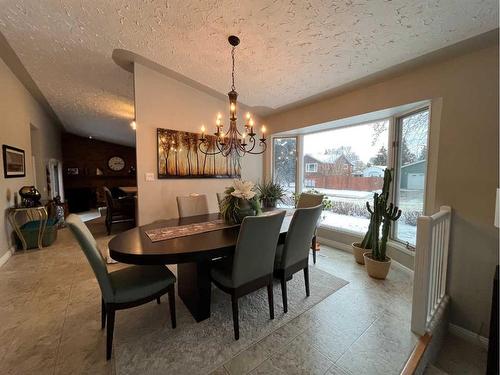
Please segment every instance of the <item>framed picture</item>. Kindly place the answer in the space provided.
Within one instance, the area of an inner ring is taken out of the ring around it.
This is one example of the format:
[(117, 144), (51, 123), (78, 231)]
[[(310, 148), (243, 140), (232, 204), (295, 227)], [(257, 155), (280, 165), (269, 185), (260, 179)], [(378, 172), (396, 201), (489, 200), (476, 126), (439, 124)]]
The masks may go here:
[(67, 168), (66, 170), (66, 174), (69, 175), (78, 175), (79, 173), (79, 168), (72, 167), (74, 168)]
[(26, 173), (25, 168), (25, 154), (24, 150), (13, 147), (6, 145), (2, 145), (3, 156), (4, 176), (6, 178), (25, 177)]
[(240, 178), (241, 174), (241, 169), (239, 160), (233, 160), (220, 154), (214, 154), (216, 147), (216, 137), (212, 135), (206, 135), (209, 146), (208, 151), (213, 154), (207, 155), (200, 151), (198, 147), (200, 140), (200, 134), (182, 131), (157, 128), (157, 159), (158, 179), (199, 178)]

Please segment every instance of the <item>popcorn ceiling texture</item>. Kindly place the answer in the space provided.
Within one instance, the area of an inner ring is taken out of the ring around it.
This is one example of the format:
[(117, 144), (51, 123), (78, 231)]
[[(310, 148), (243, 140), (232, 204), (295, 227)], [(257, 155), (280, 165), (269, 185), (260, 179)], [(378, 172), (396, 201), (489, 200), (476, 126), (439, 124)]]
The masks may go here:
[(69, 0), (65, 1), (25, 1), (3, 0), (0, 9), (0, 29), (69, 131), (130, 143), (134, 136), (128, 124), (134, 116), (133, 99), (133, 77), (114, 63), (111, 57), (113, 50), (118, 48), (131, 51), (223, 93), (230, 89), (230, 51), (226, 40), (229, 34), (238, 34), (242, 41), (237, 51), (236, 84), (241, 99), (246, 105), (277, 108), (306, 98), (462, 40), (498, 27), (498, 0), (345, 0), (275, 1), (265, 0), (241, 1), (211, 0), (189, 1), (184, 0), (100, 1)]

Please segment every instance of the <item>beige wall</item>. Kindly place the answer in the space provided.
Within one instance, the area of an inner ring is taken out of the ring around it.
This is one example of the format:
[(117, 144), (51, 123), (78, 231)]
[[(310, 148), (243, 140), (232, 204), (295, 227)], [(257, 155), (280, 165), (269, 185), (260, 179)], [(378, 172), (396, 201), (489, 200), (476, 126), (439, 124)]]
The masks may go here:
[[(157, 152), (156, 129), (163, 128), (199, 132), (202, 122), (211, 131), (217, 112), (228, 114), (228, 102), (213, 97), (205, 93), (144, 66), (136, 63), (134, 69), (136, 118), (137, 126), (136, 132), (139, 220), (140, 225), (159, 219), (177, 217), (176, 196), (192, 193), (202, 193), (208, 195), (210, 212), (218, 212), (216, 193), (223, 191), (225, 187), (230, 185), (232, 181), (228, 179), (181, 179), (157, 180)], [(242, 178), (256, 181), (262, 178), (263, 161), (261, 156), (245, 156), (242, 160)], [(147, 172), (154, 173), (155, 181), (151, 182), (144, 181)]]
[[(441, 114), (439, 126), (438, 150), (430, 150), (431, 155), (437, 155), (437, 161), (434, 209), (442, 205), (449, 205), (454, 209), (448, 284), (452, 301), (451, 310), (451, 322), (481, 335), (488, 336), (489, 317), (492, 282), (495, 266), (498, 262), (498, 232), (493, 225), (495, 190), (498, 185), (498, 124), (498, 85), (499, 79), (498, 44), (467, 53), (449, 60), (419, 67), (401, 75), (314, 103), (265, 118), (272, 132), (279, 132), (339, 119), (427, 99), (439, 104)], [(430, 130), (436, 126), (434, 114)]]
[[(26, 177), (5, 179), (3, 172), (3, 159), (0, 163), (0, 207), (1, 213), (0, 218), (0, 258), (11, 248), (11, 229), (6, 220), (6, 208), (13, 205), (13, 193), (18, 191), (20, 187), (34, 184), (32, 160), (32, 146), (37, 155), (36, 169), (38, 188), (45, 198), (47, 193), (45, 173), (45, 166), (48, 159), (53, 158), (61, 159), (60, 132), (45, 112), (2, 60), (0, 58), (0, 112), (2, 116), (0, 127), (0, 144), (5, 144), (25, 150), (26, 166)], [(33, 137), (37, 144), (31, 145), (30, 126), (34, 127), (37, 135)]]

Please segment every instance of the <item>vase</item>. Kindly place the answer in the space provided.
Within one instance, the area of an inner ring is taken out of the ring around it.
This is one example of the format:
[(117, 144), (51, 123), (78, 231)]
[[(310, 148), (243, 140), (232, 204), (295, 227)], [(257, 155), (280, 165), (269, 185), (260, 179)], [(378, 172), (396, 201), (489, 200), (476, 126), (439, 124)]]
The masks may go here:
[(249, 200), (240, 199), (239, 204), (239, 209), (237, 214), (238, 218), (238, 223), (241, 223), (245, 217), (250, 216), (255, 216), (256, 214), (255, 210), (252, 207), (248, 201)]
[(366, 252), (364, 255), (365, 265), (368, 275), (373, 278), (382, 280), (386, 279), (388, 273), (390, 269), (391, 262), (391, 258), (387, 257), (385, 261), (379, 261), (372, 258), (371, 252)]
[(262, 203), (263, 207), (268, 208), (276, 208), (276, 200), (270, 199), (262, 199)]
[(370, 249), (361, 248), (361, 243), (357, 242), (351, 244), (355, 260), (358, 264), (363, 265), (365, 264), (363, 255)]

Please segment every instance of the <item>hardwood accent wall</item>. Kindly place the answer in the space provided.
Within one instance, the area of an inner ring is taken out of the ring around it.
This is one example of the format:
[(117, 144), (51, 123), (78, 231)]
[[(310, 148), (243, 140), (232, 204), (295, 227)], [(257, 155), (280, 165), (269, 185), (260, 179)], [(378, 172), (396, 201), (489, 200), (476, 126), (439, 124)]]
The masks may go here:
[[(103, 187), (106, 186), (110, 188), (122, 186), (137, 186), (136, 173), (136, 148), (65, 133), (62, 136), (63, 169), (65, 196), (69, 199), (70, 211), (75, 212), (104, 205)], [(108, 166), (108, 160), (114, 156), (120, 156), (125, 162), (125, 167), (120, 171), (113, 171)], [(68, 173), (68, 168), (78, 168), (78, 175), (72, 175)], [(103, 175), (97, 175), (97, 167), (102, 171)]]

